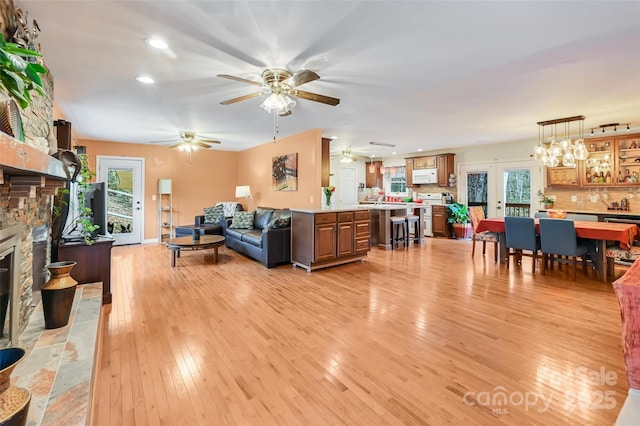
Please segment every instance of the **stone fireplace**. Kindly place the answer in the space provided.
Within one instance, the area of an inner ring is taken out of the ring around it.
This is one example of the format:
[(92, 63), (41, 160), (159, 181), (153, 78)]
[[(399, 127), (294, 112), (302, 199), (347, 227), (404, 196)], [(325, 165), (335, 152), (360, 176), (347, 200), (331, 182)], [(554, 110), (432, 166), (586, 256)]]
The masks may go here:
[[(50, 231), (53, 196), (56, 188), (64, 185), (67, 175), (60, 161), (0, 132), (0, 325), (4, 326), (0, 343), (0, 347), (17, 344), (17, 339), (28, 323), (35, 302), (33, 297), (34, 275), (36, 276), (36, 291), (41, 287), (45, 278), (43, 268), (50, 260)], [(34, 246), (36, 254), (34, 259)]]

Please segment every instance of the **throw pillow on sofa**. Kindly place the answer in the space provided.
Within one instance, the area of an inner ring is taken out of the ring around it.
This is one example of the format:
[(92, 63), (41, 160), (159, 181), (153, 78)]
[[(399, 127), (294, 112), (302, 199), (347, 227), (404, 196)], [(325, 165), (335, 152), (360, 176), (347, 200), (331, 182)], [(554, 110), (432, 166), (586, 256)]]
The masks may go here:
[(205, 220), (204, 221), (205, 224), (215, 224), (219, 223), (224, 216), (224, 210), (222, 205), (217, 205), (214, 207), (205, 208), (204, 211)]
[(229, 228), (238, 229), (253, 229), (254, 217), (254, 212), (249, 212), (241, 211), (235, 213), (233, 217), (232, 222)]
[(267, 226), (267, 228), (277, 229), (282, 228), (286, 228), (291, 226), (291, 211), (288, 209), (280, 209), (274, 211), (271, 220)]

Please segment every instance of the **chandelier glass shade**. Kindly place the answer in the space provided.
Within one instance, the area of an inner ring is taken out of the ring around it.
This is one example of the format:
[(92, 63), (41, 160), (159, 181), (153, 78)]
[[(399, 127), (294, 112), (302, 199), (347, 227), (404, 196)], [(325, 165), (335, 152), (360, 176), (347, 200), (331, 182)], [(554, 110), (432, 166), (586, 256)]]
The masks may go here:
[(260, 106), (264, 109), (269, 113), (275, 112), (279, 115), (283, 115), (291, 111), (296, 104), (297, 103), (284, 93), (271, 93), (263, 102)]
[[(534, 149), (534, 158), (540, 165), (551, 167), (576, 167), (577, 161), (585, 161), (589, 156), (589, 152), (584, 143), (583, 132), (584, 116), (569, 117), (538, 122), (538, 142)], [(574, 121), (579, 121), (579, 138), (572, 140), (570, 136), (570, 123)], [(548, 144), (545, 140), (544, 129), (548, 125), (553, 125), (553, 134), (549, 139)], [(563, 137), (557, 137), (557, 124), (564, 124), (565, 128), (565, 133)]]

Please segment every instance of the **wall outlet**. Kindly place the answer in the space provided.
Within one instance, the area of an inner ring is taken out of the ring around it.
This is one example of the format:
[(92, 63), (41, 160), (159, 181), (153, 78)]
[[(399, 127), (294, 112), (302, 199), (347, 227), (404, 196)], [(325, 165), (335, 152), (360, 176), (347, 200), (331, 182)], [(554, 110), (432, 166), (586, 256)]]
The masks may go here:
[(156, 201), (157, 199), (156, 194), (153, 194), (152, 197), (152, 201)]
[(313, 196), (310, 196), (310, 202), (312, 205), (314, 198)]
[(577, 202), (577, 195), (572, 195), (571, 197), (571, 201), (573, 202)]

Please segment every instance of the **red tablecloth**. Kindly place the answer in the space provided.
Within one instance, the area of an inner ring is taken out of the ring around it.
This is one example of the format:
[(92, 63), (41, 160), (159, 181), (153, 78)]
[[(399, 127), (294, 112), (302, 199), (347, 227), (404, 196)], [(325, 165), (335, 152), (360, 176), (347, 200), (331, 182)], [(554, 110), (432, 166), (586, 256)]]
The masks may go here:
[[(574, 221), (575, 228), (577, 237), (598, 240), (610, 240), (620, 242), (620, 247), (624, 249), (628, 249), (635, 236), (639, 233), (637, 224), (630, 224), (606, 222), (578, 221)], [(488, 231), (501, 233), (505, 232), (504, 218), (488, 218), (482, 220), (478, 225), (476, 232)], [(538, 229), (538, 221), (536, 218), (536, 229)]]

